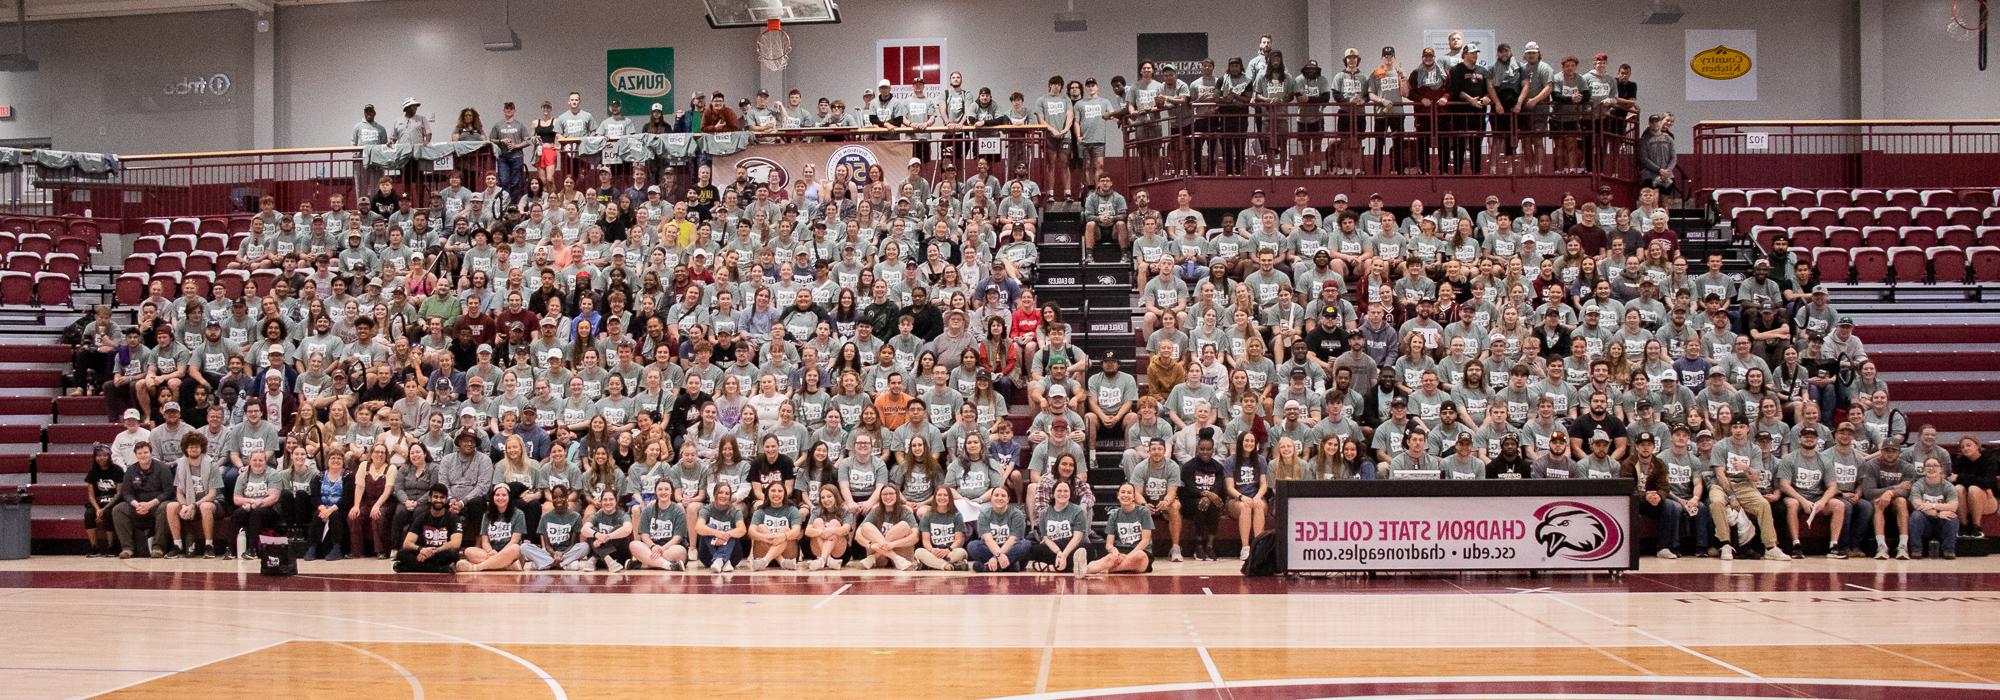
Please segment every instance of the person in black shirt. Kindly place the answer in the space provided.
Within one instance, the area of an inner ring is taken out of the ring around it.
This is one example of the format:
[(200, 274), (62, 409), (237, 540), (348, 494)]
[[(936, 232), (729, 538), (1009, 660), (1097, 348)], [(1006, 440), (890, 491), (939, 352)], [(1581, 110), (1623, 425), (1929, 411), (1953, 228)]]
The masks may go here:
[(758, 454), (751, 460), (748, 480), (751, 485), (755, 509), (783, 507), (783, 503), (766, 503), (768, 484), (782, 483), (787, 494), (793, 493), (795, 470), (794, 459), (780, 452), (779, 438), (774, 434), (767, 434), (762, 437)]
[(1490, 479), (1525, 479), (1531, 477), (1532, 465), (1520, 448), (1519, 437), (1511, 432), (1502, 437), (1499, 455), (1489, 461), (1486, 467), (1486, 476)]
[(1445, 167), (1452, 173), (1462, 173), (1465, 166), (1469, 164), (1474, 174), (1482, 172), (1483, 145), (1485, 122), (1484, 115), (1497, 100), (1491, 84), (1489, 69), (1480, 66), (1477, 61), (1478, 45), (1469, 43), (1464, 46), (1461, 60), (1451, 68), (1447, 82), (1447, 88), (1451, 98), (1447, 108), (1458, 114), (1447, 122), (1447, 128), (1460, 133), (1445, 139)]
[(1965, 434), (1960, 440), (1958, 453), (1953, 455), (1950, 473), (1963, 493), (1959, 503), (1962, 537), (1984, 537), (1979, 521), (2000, 509), (1995, 497), (1996, 475), (2000, 475), (2000, 459), (1991, 453), (1985, 453), (1977, 437)]
[(405, 534), (393, 568), (397, 573), (451, 573), (461, 550), (463, 534), (463, 520), (449, 510), (449, 489), (441, 483), (430, 488), (427, 496), (428, 508), (413, 518)]
[(1226, 499), (1222, 491), (1222, 482), (1225, 472), (1222, 464), (1214, 458), (1214, 440), (1213, 429), (1206, 429), (1199, 436), (1196, 448), (1196, 456), (1182, 464), (1182, 493), (1180, 504), (1183, 518), (1193, 526), (1193, 556), (1198, 560), (1215, 560), (1214, 543), (1217, 536), (1220, 516), (1225, 507)]
[(1627, 437), (1624, 421), (1609, 412), (1607, 395), (1601, 391), (1593, 391), (1588, 397), (1588, 408), (1576, 421), (1568, 432), (1571, 437), (1572, 454), (1584, 454), (1586, 450), (1585, 440), (1601, 430), (1610, 438), (1612, 449), (1609, 456), (1614, 461), (1622, 461), (1627, 453)]
[(114, 532), (111, 509), (117, 504), (124, 476), (124, 470), (110, 460), (111, 452), (109, 445), (99, 443), (94, 446), (92, 462), (85, 476), (85, 481), (90, 490), (90, 496), (84, 512), (84, 523), (88, 545), (86, 557), (113, 556), (117, 550), (117, 542)]

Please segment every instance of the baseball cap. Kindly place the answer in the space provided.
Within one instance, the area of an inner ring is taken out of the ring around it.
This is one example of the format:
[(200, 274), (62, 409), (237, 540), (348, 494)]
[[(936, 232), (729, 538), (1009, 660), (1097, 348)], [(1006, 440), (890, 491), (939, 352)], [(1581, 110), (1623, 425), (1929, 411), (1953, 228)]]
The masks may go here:
[(1289, 400), (1284, 404), (1284, 409), (1288, 411), (1300, 409), (1302, 408), (1301, 404), (1296, 400)]
[(1067, 419), (1059, 418), (1051, 421), (1050, 428), (1053, 430), (1068, 430), (1070, 427), (1069, 423)]
[(141, 419), (141, 414), (137, 409), (133, 408), (131, 409), (127, 409), (122, 415), (122, 420), (129, 420), (136, 421)]
[(1434, 48), (1430, 47), (1424, 47), (1421, 52), (1421, 56), (1426, 57), (1434, 57), (1435, 53)]
[(1523, 51), (1526, 53), (1530, 52), (1539, 53), (1540, 49), (1538, 42), (1530, 41), (1525, 44)]
[(1060, 384), (1054, 384), (1048, 388), (1046, 394), (1048, 398), (1056, 398), (1058, 397), (1067, 398), (1068, 393), (1066, 388)]
[(167, 412), (180, 412), (182, 407), (176, 402), (170, 402), (165, 403), (162, 407), (162, 411)]
[(477, 347), (476, 352), (481, 353), (491, 354), (494, 350), (491, 345), (482, 343)]
[(1651, 444), (1656, 441), (1651, 432), (1641, 432), (1634, 438), (1635, 444)]
[(908, 165), (921, 165), (922, 162), (921, 159), (914, 157), (908, 160)]
[(657, 103), (651, 103), (649, 111), (664, 111), (663, 104), (655, 102)]
[(878, 81), (877, 88), (887, 88), (891, 87), (891, 82), (886, 78)]
[(1608, 55), (1603, 52), (1595, 53), (1593, 59), (1597, 61), (1601, 61), (1608, 60)]
[(1343, 52), (1343, 58), (1352, 57), (1358, 58), (1360, 55), (1357, 49), (1350, 47)]
[(1610, 442), (1611, 440), (1610, 436), (1603, 430), (1595, 430), (1590, 436), (1590, 442)]
[(1381, 56), (1396, 56), (1396, 50), (1391, 46), (1385, 46), (1381, 51)]
[(1339, 203), (1349, 202), (1348, 194), (1343, 193), (1338, 193), (1334, 196), (1333, 201)]

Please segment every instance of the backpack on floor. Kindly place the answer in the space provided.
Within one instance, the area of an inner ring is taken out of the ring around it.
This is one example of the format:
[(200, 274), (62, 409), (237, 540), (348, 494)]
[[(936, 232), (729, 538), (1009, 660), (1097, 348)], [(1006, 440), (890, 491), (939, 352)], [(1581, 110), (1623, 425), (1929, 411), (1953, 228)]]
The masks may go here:
[(1254, 537), (1248, 545), (1250, 554), (1242, 566), (1241, 572), (1244, 576), (1257, 577), (1275, 576), (1285, 573), (1279, 563), (1279, 539), (1276, 531), (1267, 531)]
[(260, 563), (260, 574), (267, 576), (291, 576), (297, 574), (297, 559), (293, 551), (290, 538), (282, 535), (270, 534), (260, 534), (256, 539)]

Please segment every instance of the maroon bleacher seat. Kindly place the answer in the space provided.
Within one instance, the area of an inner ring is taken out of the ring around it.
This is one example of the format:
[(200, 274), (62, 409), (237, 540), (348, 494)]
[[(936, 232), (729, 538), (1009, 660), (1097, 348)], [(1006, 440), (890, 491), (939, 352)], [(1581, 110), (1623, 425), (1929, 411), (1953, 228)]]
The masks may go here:
[(0, 271), (0, 304), (19, 305), (34, 305), (35, 280), (30, 273), (9, 271)]
[(1817, 204), (1822, 207), (1837, 208), (1848, 206), (1853, 202), (1852, 192), (1842, 189), (1819, 190)]
[(1871, 226), (1863, 229), (1863, 246), (1886, 248), (1901, 244), (1901, 235), (1899, 229), (1883, 226)]
[(96, 442), (110, 443), (122, 428), (118, 424), (108, 423), (90, 423), (86, 424), (54, 424), (47, 426), (46, 443), (52, 447), (62, 445), (78, 445), (87, 447)]
[(1981, 283), (2000, 283), (2000, 247), (1986, 246), (1981, 246), (1967, 250), (1972, 270), (1973, 281)]
[(171, 236), (185, 235), (191, 237), (198, 235), (198, 219), (182, 217), (174, 219), (169, 222), (167, 233)]
[(17, 234), (33, 231), (33, 224), (31, 220), (25, 218), (13, 217), (0, 219), (0, 231), (4, 231)]
[(1957, 206), (1959, 199), (1959, 194), (1955, 190), (1947, 189), (1928, 189), (1920, 192), (1921, 206), (1941, 208)]
[(1903, 188), (1901, 189), (1890, 189), (1885, 193), (1890, 207), (1911, 208), (1922, 205), (1922, 194), (1920, 190)]
[(18, 245), (17, 251), (30, 252), (38, 254), (45, 254), (54, 251), (54, 238), (46, 234), (36, 233), (26, 233), (17, 235)]
[(18, 240), (15, 234), (11, 233), (0, 232), (0, 259), (4, 259), (5, 256), (14, 252), (18, 249)]
[(84, 265), (83, 259), (74, 254), (63, 252), (53, 252), (44, 257), (45, 271), (60, 274), (72, 280), (80, 279)]
[(1788, 227), (1802, 225), (1804, 220), (1800, 210), (1794, 207), (1773, 207), (1765, 210), (1769, 225)]
[(1826, 246), (1845, 249), (1863, 246), (1864, 237), (1859, 229), (1848, 227), (1830, 227), (1826, 232)]
[(1759, 226), (1750, 230), (1750, 235), (1760, 249), (1767, 252), (1773, 249), (1773, 241), (1782, 236), (1789, 236), (1788, 230), (1775, 226)]
[(1847, 283), (1852, 277), (1851, 253), (1848, 248), (1830, 246), (1817, 249), (1814, 254), (1814, 265), (1822, 280), (1835, 283)]
[(1766, 208), (1783, 205), (1783, 199), (1776, 189), (1752, 189), (1746, 191), (1748, 206), (1758, 208)]
[(198, 238), (192, 234), (175, 234), (167, 237), (164, 242), (163, 247), (164, 252), (177, 252), (181, 253), (190, 252), (196, 249)]
[(1945, 226), (1938, 230), (1940, 244), (1960, 248), (1967, 248), (1977, 245), (1978, 238), (1970, 226)]
[(198, 232), (202, 234), (217, 233), (227, 234), (229, 230), (229, 217), (203, 217), (201, 221)]
[(1810, 250), (1827, 245), (1827, 236), (1824, 230), (1813, 227), (1800, 227), (1793, 229), (1789, 232), (1792, 248), (1800, 250)]
[(1945, 210), (1946, 220), (1946, 225), (1971, 226), (1977, 226), (1980, 222), (1981, 210), (1973, 207), (1953, 207)]
[(1759, 226), (1770, 225), (1770, 220), (1766, 210), (1750, 207), (1738, 208), (1733, 215), (1734, 228), (1739, 232), (1746, 233)]
[(164, 252), (154, 256), (153, 271), (156, 275), (163, 273), (179, 273), (186, 269), (186, 254), (177, 252)]
[(179, 292), (179, 284), (183, 274), (178, 271), (155, 271), (149, 276), (148, 288), (153, 282), (162, 283), (165, 287), (168, 298), (178, 297)]
[(146, 296), (149, 277), (148, 272), (127, 272), (118, 276), (115, 281), (114, 292), (115, 303), (121, 306), (130, 306), (139, 304)]
[(188, 254), (186, 258), (186, 270), (192, 272), (196, 271), (207, 272), (212, 272), (217, 269), (217, 254), (210, 251), (202, 251), (198, 250)]
[(1862, 207), (1845, 207), (1837, 210), (1837, 214), (1840, 224), (1858, 229), (1867, 226), (1874, 225), (1875, 221), (1872, 208)]
[(200, 236), (195, 245), (196, 250), (217, 253), (235, 249), (229, 245), (230, 234), (217, 232), (219, 233), (205, 233)]
[(122, 271), (126, 273), (151, 273), (156, 256), (154, 253), (142, 253), (134, 252), (126, 256), (123, 262)]
[(1717, 190), (1714, 195), (1714, 200), (1717, 213), (1720, 217), (1725, 219), (1732, 218), (1737, 210), (1748, 205), (1748, 197), (1745, 191), (1740, 189), (1729, 188)]
[(42, 271), (44, 266), (44, 256), (35, 253), (22, 251), (9, 254), (6, 258), (6, 270), (12, 272), (32, 274)]
[(34, 225), (34, 231), (52, 237), (64, 233), (66, 228), (62, 222), (58, 219), (51, 219), (45, 218), (35, 220)]
[(1834, 209), (1823, 207), (1808, 207), (1802, 209), (1803, 224), (1808, 226), (1823, 227), (1837, 224), (1840, 220), (1837, 213)]
[(1944, 209), (1933, 207), (1920, 207), (1911, 209), (1912, 224), (1918, 226), (1937, 227), (1945, 224), (1948, 220)]
[(95, 247), (101, 240), (101, 227), (98, 222), (88, 219), (71, 221), (67, 227), (67, 235), (84, 239), (90, 242), (91, 246)]
[(215, 272), (209, 271), (189, 271), (182, 276), (183, 285), (192, 281), (196, 286), (196, 295), (205, 298), (212, 298)]
[(163, 252), (163, 244), (164, 238), (150, 235), (143, 235), (134, 239), (132, 253), (154, 254)]
[(56, 240), (55, 252), (75, 255), (83, 259), (88, 259), (94, 246), (93, 242), (84, 238), (66, 234)]
[(242, 296), (249, 283), (250, 276), (247, 270), (223, 270), (217, 274), (216, 281), (221, 288), (221, 292), (224, 297), (232, 300)]
[[(92, 462), (91, 452), (53, 451), (37, 455), (35, 459), (35, 469), (38, 474), (74, 474), (79, 475), (87, 473)], [(9, 428), (29, 428), (30, 438), (22, 443), (31, 442), (39, 444), (39, 426), (0, 426), (0, 444), (15, 444), (5, 431)]]
[(139, 234), (143, 235), (163, 238), (168, 234), (171, 223), (171, 219), (161, 218), (152, 218), (141, 222)]
[(73, 281), (71, 277), (55, 272), (45, 272), (38, 274), (35, 278), (36, 297), (37, 302), (45, 306), (69, 306), (71, 302), (71, 289)]
[(1927, 226), (1911, 226), (1902, 228), (1899, 232), (1900, 239), (1902, 245), (1926, 248), (1936, 245), (1939, 239), (1939, 234), (1935, 228)]
[[(36, 448), (41, 448), (41, 433), (43, 426), (39, 425), (0, 425), (0, 446), (28, 446)], [(88, 471), (89, 455), (85, 454), (84, 468), (77, 471), (80, 473)]]
[(1990, 189), (1974, 189), (1961, 192), (1959, 196), (1959, 205), (1965, 207), (1984, 208), (1996, 206), (1996, 195), (2000, 195), (2000, 193)]
[(89, 485), (80, 483), (39, 483), (28, 486), (37, 505), (67, 507), (82, 506), (87, 505), (89, 494)]
[(244, 216), (230, 217), (229, 232), (233, 237), (239, 234), (247, 234), (250, 228), (252, 216)]
[(1817, 206), (1819, 198), (1817, 191), (1808, 189), (1786, 187), (1779, 190), (1780, 199), (1785, 206), (1800, 208)]
[(1900, 284), (1914, 284), (1928, 281), (1928, 258), (1925, 250), (1911, 246), (1898, 246), (1887, 249), (1891, 267), (1894, 273), (1893, 279)]
[(1964, 283), (1968, 277), (1968, 260), (1966, 251), (1958, 247), (1940, 246), (1927, 251), (1934, 281), (1941, 284), (1953, 284)]
[(1851, 249), (1853, 271), (1856, 283), (1882, 283), (1887, 281), (1890, 268), (1888, 256), (1886, 250), (1877, 247), (1866, 246)]
[[(58, 422), (97, 422), (105, 419), (108, 404), (104, 396), (66, 396), (54, 398), (53, 411)], [(86, 418), (86, 421), (65, 421), (66, 418)]]
[(27, 475), (33, 472), (33, 456), (29, 454), (0, 454), (0, 475)]
[(261, 269), (253, 271), (250, 278), (255, 295), (260, 297), (268, 295), (275, 284), (279, 274), (275, 270)]
[(1913, 220), (1909, 209), (1891, 206), (1878, 208), (1872, 211), (1874, 219), (1874, 225), (1896, 228), (1912, 224)]

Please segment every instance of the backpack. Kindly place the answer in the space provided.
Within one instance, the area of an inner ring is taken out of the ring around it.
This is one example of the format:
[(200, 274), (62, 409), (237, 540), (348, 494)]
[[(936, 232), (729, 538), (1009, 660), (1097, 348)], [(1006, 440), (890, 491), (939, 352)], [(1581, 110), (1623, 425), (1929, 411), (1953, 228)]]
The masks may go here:
[(1280, 575), (1285, 573), (1279, 562), (1279, 537), (1274, 530), (1262, 533), (1254, 537), (1249, 544), (1249, 556), (1242, 566), (1241, 573), (1247, 577), (1263, 577)]

